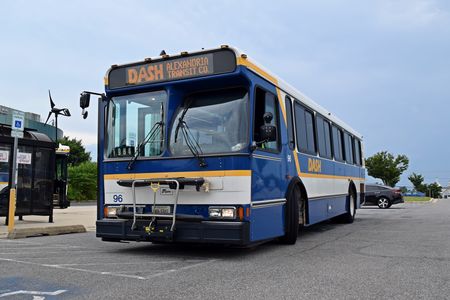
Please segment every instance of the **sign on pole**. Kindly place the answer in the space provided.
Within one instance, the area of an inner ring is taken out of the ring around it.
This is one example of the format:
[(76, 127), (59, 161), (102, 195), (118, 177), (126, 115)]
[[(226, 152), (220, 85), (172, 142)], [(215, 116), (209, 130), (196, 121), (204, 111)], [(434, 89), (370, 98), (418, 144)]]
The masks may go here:
[(12, 121), (11, 128), (12, 128), (11, 135), (13, 137), (23, 138), (24, 122), (24, 114), (23, 112), (13, 111), (12, 117)]

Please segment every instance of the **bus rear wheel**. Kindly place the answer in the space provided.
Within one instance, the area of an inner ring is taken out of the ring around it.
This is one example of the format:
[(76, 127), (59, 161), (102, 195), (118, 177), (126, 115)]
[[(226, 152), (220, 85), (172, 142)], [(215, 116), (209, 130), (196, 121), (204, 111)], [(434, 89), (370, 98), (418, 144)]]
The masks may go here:
[(303, 204), (302, 200), (300, 187), (297, 185), (292, 188), (292, 189), (287, 199), (286, 205), (285, 216), (285, 235), (279, 239), (283, 244), (287, 244), (291, 245), (295, 244), (298, 236), (299, 224), (300, 216), (303, 221)]
[(349, 191), (348, 200), (348, 211), (344, 214), (338, 217), (338, 221), (342, 223), (346, 223), (348, 224), (353, 223), (356, 213), (356, 193), (352, 190)]

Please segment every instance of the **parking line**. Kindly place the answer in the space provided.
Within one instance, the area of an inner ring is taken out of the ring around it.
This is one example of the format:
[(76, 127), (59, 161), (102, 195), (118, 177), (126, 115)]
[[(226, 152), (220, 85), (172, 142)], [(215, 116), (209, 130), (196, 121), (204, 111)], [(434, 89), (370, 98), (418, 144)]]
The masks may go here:
[(59, 266), (86, 266), (105, 265), (135, 265), (156, 264), (162, 264), (175, 263), (179, 263), (188, 262), (186, 263), (195, 262), (205, 262), (205, 260), (181, 260), (179, 261), (172, 260), (168, 261), (156, 261), (136, 262), (109, 262), (89, 263), (84, 263), (64, 264), (57, 264), (51, 265), (56, 267)]
[(145, 279), (149, 279), (157, 277), (166, 275), (168, 274), (177, 272), (200, 266), (206, 264), (216, 261), (218, 261), (215, 259), (213, 260), (209, 260), (183, 267), (176, 269), (172, 269), (151, 275), (146, 277)]
[[(38, 251), (31, 251), (27, 252), (0, 252), (0, 255), (11, 255), (9, 254), (18, 255), (29, 255), (34, 253), (38, 253)], [(70, 253), (105, 253), (104, 251), (88, 250), (81, 250), (77, 251), (73, 251)], [(64, 253), (61, 251), (57, 252), (51, 251), (49, 252), (44, 252), (47, 254), (59, 254)]]
[(23, 247), (0, 247), (0, 250), (32, 250), (51, 249), (83, 249), (82, 247), (76, 246), (70, 246), (62, 247), (64, 246), (59, 247), (51, 246), (41, 246), (43, 247), (38, 246), (37, 247), (33, 247), (24, 249)]
[[(201, 262), (186, 266), (176, 269), (171, 269), (154, 274), (146, 277), (135, 275), (130, 275), (117, 272), (98, 271), (73, 267), (60, 265), (45, 264), (27, 261), (18, 260), (14, 259), (6, 258), (0, 258), (0, 261), (4, 261), (9, 262), (24, 264), (33, 265), (44, 267), (73, 271), (77, 271), (95, 274), (105, 275), (143, 280), (147, 280), (156, 277), (162, 276), (173, 273), (185, 270), (196, 267), (216, 261), (217, 260), (213, 260), (201, 261)], [(175, 263), (184, 261), (174, 261)], [(110, 263), (111, 265), (116, 263)]]
[(54, 268), (66, 270), (78, 271), (97, 274), (114, 276), (131, 278), (143, 280), (147, 278), (139, 276), (122, 274), (110, 273), (106, 274), (103, 272), (91, 270), (74, 268), (70, 267), (64, 267), (47, 264), (42, 264), (33, 262), (17, 260), (14, 259), (0, 258), (0, 261), (4, 261), (18, 263), (24, 264), (33, 265), (44, 267)]

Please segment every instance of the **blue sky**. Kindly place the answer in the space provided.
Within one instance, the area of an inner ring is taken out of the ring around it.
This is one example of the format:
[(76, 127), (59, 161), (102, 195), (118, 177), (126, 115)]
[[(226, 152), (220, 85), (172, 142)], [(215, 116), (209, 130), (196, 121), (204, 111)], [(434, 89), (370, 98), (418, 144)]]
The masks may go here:
[(224, 44), (237, 46), (276, 74), (338, 116), (364, 135), (366, 157), (384, 149), (396, 154), (406, 154), (410, 159), (410, 166), (399, 184), (411, 185), (406, 177), (414, 171), (423, 174), (428, 183), (437, 179), (445, 186), (450, 180), (450, 2), (427, 0), (369, 1), (242, 1), (0, 1), (0, 104), (41, 114), (44, 119), (48, 111), (47, 89), (51, 89), (56, 105), (70, 108), (73, 116), (59, 121), (66, 134), (82, 139), (89, 149), (95, 150), (96, 109), (94, 104), (86, 121), (82, 119), (78, 105), (79, 93), (83, 90), (103, 91), (103, 75), (110, 65), (134, 61), (159, 54), (162, 49), (169, 53), (213, 47)]

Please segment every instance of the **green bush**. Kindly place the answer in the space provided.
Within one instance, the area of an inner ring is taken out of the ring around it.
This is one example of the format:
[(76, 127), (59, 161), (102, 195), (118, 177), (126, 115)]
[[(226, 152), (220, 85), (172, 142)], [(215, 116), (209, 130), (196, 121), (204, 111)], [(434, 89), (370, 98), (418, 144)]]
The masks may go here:
[(72, 166), (68, 168), (68, 176), (69, 180), (68, 189), (68, 199), (71, 200), (81, 201), (86, 200), (95, 200), (97, 196), (97, 164), (93, 162), (84, 162), (76, 166)]

